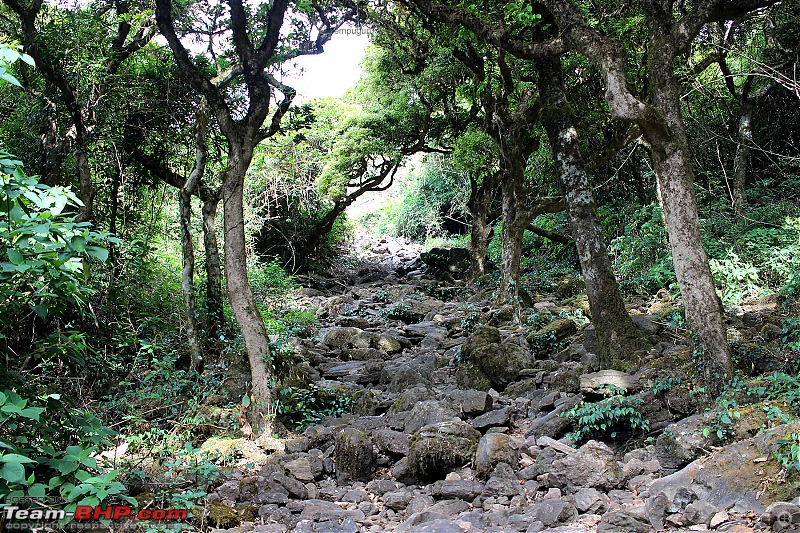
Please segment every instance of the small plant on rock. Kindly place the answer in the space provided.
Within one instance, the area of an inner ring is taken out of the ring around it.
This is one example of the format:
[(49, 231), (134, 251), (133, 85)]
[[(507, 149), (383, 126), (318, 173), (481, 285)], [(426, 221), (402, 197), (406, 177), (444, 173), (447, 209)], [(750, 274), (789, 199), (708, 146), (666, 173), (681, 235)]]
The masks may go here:
[(389, 320), (393, 319), (405, 321), (410, 320), (410, 313), (411, 307), (407, 304), (400, 301), (378, 311), (377, 316), (380, 318)]
[(789, 474), (793, 470), (800, 473), (800, 434), (796, 433), (791, 433), (784, 438), (778, 441), (778, 450), (772, 455)]
[(327, 416), (338, 416), (349, 412), (351, 407), (352, 399), (349, 395), (340, 390), (321, 388), (313, 383), (306, 388), (289, 386), (280, 390), (274, 406), (274, 412), (282, 421), (287, 422), (295, 429), (300, 429), (315, 424)]
[(645, 432), (649, 429), (649, 420), (643, 417), (641, 410), (641, 400), (627, 397), (624, 390), (614, 387), (608, 390), (612, 395), (596, 403), (581, 402), (563, 415), (570, 419), (576, 430), (566, 435), (573, 444), (577, 445), (591, 438), (617, 440), (620, 435), (634, 433), (638, 431)]

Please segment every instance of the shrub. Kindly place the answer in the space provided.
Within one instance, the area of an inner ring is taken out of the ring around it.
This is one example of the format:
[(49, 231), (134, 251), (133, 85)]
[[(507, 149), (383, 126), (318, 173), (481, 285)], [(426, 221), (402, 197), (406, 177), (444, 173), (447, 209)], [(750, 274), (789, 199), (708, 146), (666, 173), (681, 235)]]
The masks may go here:
[(570, 410), (564, 415), (572, 421), (576, 430), (566, 436), (572, 443), (577, 445), (591, 438), (610, 438), (615, 441), (621, 433), (630, 434), (637, 431), (646, 432), (649, 427), (649, 421), (642, 416), (641, 407), (641, 400), (627, 397), (623, 389), (613, 387), (608, 391), (613, 395), (596, 403), (581, 402)]
[(342, 390), (320, 388), (316, 384), (312, 384), (307, 387), (287, 387), (280, 390), (274, 406), (274, 412), (281, 420), (297, 430), (316, 423), (326, 416), (336, 416), (350, 412), (352, 398)]
[(0, 477), (5, 482), (0, 485), (0, 497), (6, 499), (27, 496), (37, 498), (59, 496), (67, 502), (66, 511), (73, 511), (77, 505), (97, 505), (110, 497), (117, 497), (135, 505), (136, 501), (125, 494), (125, 488), (116, 478), (121, 472), (104, 467), (96, 455), (105, 448), (112, 446), (110, 437), (117, 434), (101, 423), (97, 417), (88, 412), (68, 407), (56, 393), (31, 400), (21, 397), (13, 391), (0, 391)]

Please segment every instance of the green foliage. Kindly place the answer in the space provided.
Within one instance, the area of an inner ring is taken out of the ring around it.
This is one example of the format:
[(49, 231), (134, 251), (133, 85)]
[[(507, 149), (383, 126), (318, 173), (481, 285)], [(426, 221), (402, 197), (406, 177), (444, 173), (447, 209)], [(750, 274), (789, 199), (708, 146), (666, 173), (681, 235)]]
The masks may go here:
[(407, 304), (403, 302), (397, 302), (379, 310), (377, 314), (378, 317), (387, 320), (400, 320), (406, 322), (413, 320), (413, 315), (410, 314), (411, 307)]
[(9, 45), (5, 43), (0, 42), (0, 83), (0, 87), (5, 83), (9, 83), (18, 87), (22, 87), (17, 78), (8, 72), (8, 67), (19, 61), (22, 61), (33, 67), (34, 65), (33, 59), (29, 55), (19, 52), (21, 47)]
[(727, 305), (739, 304), (747, 297), (756, 295), (760, 292), (759, 281), (759, 270), (752, 264), (742, 261), (736, 253), (731, 252), (722, 260), (710, 259), (709, 264), (718, 286), (722, 301)]
[(642, 416), (641, 400), (628, 397), (623, 394), (627, 391), (614, 387), (608, 391), (613, 395), (595, 403), (581, 402), (563, 415), (571, 420), (576, 430), (566, 436), (573, 444), (577, 445), (591, 438), (603, 439), (608, 438), (615, 440), (622, 434), (630, 435), (635, 432), (646, 432), (649, 428), (649, 421)]
[(783, 349), (800, 352), (800, 319), (796, 318), (788, 318), (783, 321), (781, 332), (781, 344)]
[(473, 304), (468, 304), (461, 309), (466, 312), (461, 321), (460, 326), (465, 334), (470, 334), (478, 327), (483, 324), (484, 318), (479, 309)]
[(48, 186), (38, 182), (37, 178), (26, 176), (19, 161), (0, 149), (0, 253), (0, 314), (4, 317), (0, 323), (5, 329), (15, 325), (13, 318), (31, 311), (44, 321), (50, 314), (58, 314), (70, 307), (84, 305), (92, 291), (86, 282), (89, 275), (89, 260), (106, 261), (109, 251), (99, 246), (109, 235), (92, 231), (90, 223), (76, 223), (65, 208), (81, 203), (69, 188)]
[(787, 472), (795, 471), (800, 473), (800, 434), (796, 433), (791, 433), (778, 441), (778, 448), (772, 455)]
[(719, 398), (717, 402), (721, 410), (715, 417), (710, 425), (702, 428), (701, 432), (703, 436), (707, 438), (712, 435), (721, 442), (728, 440), (732, 435), (733, 420), (741, 418), (738, 402), (732, 399), (723, 398)]
[(116, 433), (102, 424), (98, 418), (89, 412), (68, 407), (56, 393), (31, 400), (21, 397), (13, 391), (3, 390), (0, 394), (0, 476), (4, 481), (0, 486), (0, 498), (61, 496), (67, 503), (66, 510), (73, 511), (77, 505), (96, 505), (110, 497), (116, 497), (135, 504), (135, 500), (125, 495), (125, 488), (117, 479), (120, 471), (106, 468), (96, 456), (106, 448), (113, 446), (111, 439)]
[(399, 191), (396, 199), (392, 199), (376, 214), (369, 215), (366, 219), (361, 221), (362, 226), (374, 225), (376, 231), (382, 234), (407, 237), (424, 241), (439, 237), (447, 237), (452, 231), (448, 232), (448, 228), (463, 230), (466, 226), (460, 223), (452, 223), (464, 216), (469, 189), (468, 180), (464, 173), (456, 168), (451, 159), (439, 156), (427, 156), (420, 167), (399, 184)]
[(651, 384), (651, 391), (656, 398), (663, 396), (667, 392), (671, 390), (676, 386), (680, 385), (682, 381), (680, 377), (669, 376), (665, 378), (654, 380)]
[(352, 399), (344, 390), (321, 388), (314, 384), (310, 384), (308, 388), (300, 387), (287, 387), (280, 390), (273, 410), (279, 418), (296, 430), (315, 424), (327, 416), (338, 416), (349, 412), (352, 404)]
[(676, 281), (672, 258), (668, 248), (666, 231), (663, 224), (663, 214), (658, 204), (649, 204), (634, 211), (626, 222), (623, 234), (613, 239), (609, 246), (609, 251), (612, 255), (615, 269), (620, 279), (620, 285), (623, 290), (638, 293), (649, 293), (659, 289), (668, 287)]

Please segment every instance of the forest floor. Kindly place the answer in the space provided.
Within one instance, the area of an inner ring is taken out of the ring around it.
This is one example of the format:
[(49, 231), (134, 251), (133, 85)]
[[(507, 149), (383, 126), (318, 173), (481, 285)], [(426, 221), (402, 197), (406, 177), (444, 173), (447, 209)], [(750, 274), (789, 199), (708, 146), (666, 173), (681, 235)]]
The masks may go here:
[[(800, 531), (800, 476), (791, 467), (791, 444), (800, 431), (790, 414), (800, 395), (789, 378), (738, 379), (718, 401), (709, 401), (694, 380), (694, 353), (686, 332), (676, 325), (679, 305), (669, 296), (635, 299), (629, 306), (636, 324), (655, 346), (639, 367), (627, 373), (599, 369), (587, 304), (577, 279), (563, 279), (550, 294), (531, 294), (533, 304), (519, 316), (512, 307), (495, 307), (492, 291), (461, 281), (458, 260), (436, 273), (424, 269), (419, 257), (422, 247), (403, 240), (357, 237), (358, 260), (332, 278), (303, 277), (297, 305), (316, 310), (322, 327), (312, 339), (291, 338), (295, 361), (282, 370), (278, 425), (290, 428), (279, 435), (257, 439), (211, 437), (200, 448), (226, 458), (227, 469), (210, 489), (197, 527), (239, 532), (440, 532), (575, 532), (724, 531), (742, 533), (758, 530)], [(732, 320), (731, 328), (753, 349), (776, 342), (780, 332), (774, 302), (764, 300)], [(778, 356), (766, 358), (763, 351), (749, 363), (755, 373), (767, 376), (786, 362)]]

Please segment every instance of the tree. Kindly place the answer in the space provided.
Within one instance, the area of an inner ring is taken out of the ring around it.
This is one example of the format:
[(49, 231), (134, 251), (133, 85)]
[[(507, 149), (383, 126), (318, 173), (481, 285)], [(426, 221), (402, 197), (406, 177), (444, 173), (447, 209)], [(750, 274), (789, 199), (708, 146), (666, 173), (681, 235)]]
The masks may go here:
[[(37, 66), (37, 72), (43, 76), (55, 99), (65, 106), (72, 125), (68, 136), (72, 138), (81, 204), (77, 221), (90, 220), (97, 190), (91, 164), (91, 148), (94, 130), (98, 120), (97, 109), (114, 86), (120, 69), (124, 62), (146, 45), (156, 32), (152, 22), (126, 0), (121, 0), (77, 8), (73, 13), (55, 6), (45, 6), (43, 0), (2, 0), (19, 18), (20, 41)], [(75, 64), (84, 50), (83, 44), (69, 41), (87, 37), (75, 31), (65, 33), (62, 19), (85, 25), (93, 39), (105, 32), (106, 27), (113, 24), (114, 30), (108, 33), (109, 39), (85, 50), (93, 55), (91, 62), (93, 68), (87, 69)]]
[(775, 2), (771, 0), (708, 1), (698, 6), (675, 5), (667, 0), (647, 2), (642, 9), (648, 25), (647, 72), (650, 93), (649, 101), (635, 94), (629, 86), (626, 74), (626, 44), (595, 30), (572, 0), (549, 0), (544, 3), (558, 26), (559, 35), (541, 40), (520, 40), (504, 28), (490, 25), (466, 10), (417, 0), (415, 4), (430, 15), (463, 24), (485, 40), (523, 58), (536, 59), (562, 54), (570, 50), (580, 52), (600, 68), (605, 87), (605, 98), (611, 113), (619, 119), (636, 122), (649, 145), (665, 217), (677, 277), (689, 322), (699, 334), (706, 356), (703, 370), (706, 381), (712, 386), (732, 373), (732, 364), (722, 317), (722, 306), (716, 291), (699, 230), (691, 154), (681, 115), (679, 84), (674, 71), (674, 60), (687, 53), (695, 37), (707, 23), (730, 19)]
[[(357, 14), (354, 6), (338, 10), (315, 3), (290, 5), (289, 0), (277, 0), (269, 4), (261, 4), (255, 14), (240, 0), (227, 0), (229, 29), (232, 46), (224, 51), (235, 59), (224, 76), (239, 80), (244, 94), (226, 92), (205, 73), (192, 58), (176, 32), (172, 1), (157, 0), (156, 18), (159, 29), (167, 41), (179, 68), (195, 90), (205, 98), (227, 143), (227, 165), (221, 176), (225, 239), (225, 269), (228, 297), (245, 341), (251, 373), (253, 406), (251, 424), (258, 429), (268, 430), (270, 423), (268, 415), (271, 399), (271, 372), (266, 360), (269, 355), (269, 340), (248, 280), (243, 205), (244, 180), (257, 144), (276, 133), (295, 95), (293, 89), (281, 83), (270, 73), (271, 69), (294, 57), (320, 53), (336, 29)], [(280, 92), (284, 96), (270, 116), (274, 91)], [(294, 29), (287, 38), (281, 35), (285, 25)]]

